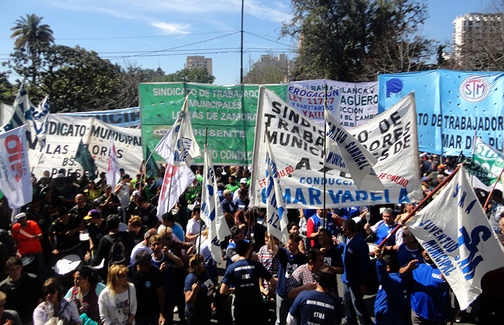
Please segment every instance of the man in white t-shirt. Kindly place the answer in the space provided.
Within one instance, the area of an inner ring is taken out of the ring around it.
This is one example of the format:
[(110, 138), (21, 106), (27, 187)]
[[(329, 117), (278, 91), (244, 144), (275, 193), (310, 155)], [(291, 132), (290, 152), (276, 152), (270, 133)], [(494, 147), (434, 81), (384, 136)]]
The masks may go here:
[(119, 199), (121, 205), (122, 211), (123, 222), (126, 222), (126, 216), (125, 214), (127, 209), (129, 205), (131, 193), (130, 190), (130, 184), (129, 184), (131, 180), (130, 176), (128, 174), (124, 174), (121, 179), (120, 183), (116, 185), (114, 193), (116, 194)]
[(186, 228), (185, 240), (190, 243), (194, 245), (197, 238), (199, 234), (201, 229), (200, 224), (200, 205), (196, 204), (193, 209), (191, 216), (191, 220), (190, 218), (187, 223)]

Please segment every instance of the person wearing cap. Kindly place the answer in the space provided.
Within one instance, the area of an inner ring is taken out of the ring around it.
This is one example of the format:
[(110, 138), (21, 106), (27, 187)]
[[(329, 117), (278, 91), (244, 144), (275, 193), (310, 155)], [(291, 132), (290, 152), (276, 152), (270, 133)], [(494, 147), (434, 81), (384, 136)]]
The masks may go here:
[[(233, 203), (234, 201), (235, 205), (239, 198), (238, 192), (243, 189), (248, 191), (247, 179), (245, 178), (241, 178), (239, 183), (239, 187), (238, 189), (234, 191), (233, 196)], [(247, 195), (248, 197), (248, 192)]]
[(16, 223), (12, 227), (12, 237), (17, 247), (18, 253), (20, 257), (32, 255), (36, 260), (40, 269), (45, 276), (47, 273), (46, 264), (40, 240), (42, 237), (42, 233), (40, 228), (36, 222), (32, 220), (28, 220), (26, 213), (20, 213), (15, 216)]
[(76, 216), (69, 213), (64, 206), (57, 206), (57, 212), (58, 218), (53, 222), (49, 228), (49, 241), (53, 250), (52, 253), (58, 258), (71, 254), (76, 254), (82, 259), (83, 256), (79, 236), (80, 231), (84, 229), (84, 225), (83, 220), (78, 220)]
[(123, 174), (120, 183), (117, 184), (115, 188), (114, 192), (117, 196), (119, 199), (122, 210), (122, 213), (123, 221), (127, 220), (126, 216), (126, 212), (130, 201), (131, 192), (130, 190), (130, 186), (129, 182), (131, 181), (129, 174)]
[(93, 209), (88, 212), (87, 217), (84, 217), (84, 221), (88, 223), (87, 227), (89, 235), (89, 250), (92, 251), (97, 248), (98, 244), (102, 237), (108, 233), (106, 223), (103, 218), (101, 218), (99, 210)]

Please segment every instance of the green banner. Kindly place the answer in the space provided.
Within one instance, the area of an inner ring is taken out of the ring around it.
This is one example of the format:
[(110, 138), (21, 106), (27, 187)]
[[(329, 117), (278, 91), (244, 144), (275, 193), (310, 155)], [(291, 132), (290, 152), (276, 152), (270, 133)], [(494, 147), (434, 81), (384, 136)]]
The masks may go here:
[[(206, 139), (214, 164), (222, 165), (240, 165), (251, 164), (253, 150), (259, 85), (218, 86), (205, 84), (187, 83), (141, 83), (139, 87), (140, 105), (143, 145), (148, 147), (152, 151), (159, 141), (175, 121), (184, 101), (185, 94), (189, 94), (189, 109), (191, 113), (191, 123), (198, 143), (202, 149)], [(282, 99), (286, 99), (287, 85), (263, 85), (277, 94)], [(155, 152), (152, 159), (163, 161)], [(202, 159), (198, 159), (195, 163), (202, 163)], [(148, 150), (144, 146), (144, 153)]]
[(490, 186), (494, 184), (504, 167), (504, 155), (500, 152), (496, 150), (486, 143), (481, 138), (477, 137), (474, 146), (475, 146), (473, 155), (470, 163), (466, 165), (466, 168), (470, 174), (477, 177), (484, 185)]

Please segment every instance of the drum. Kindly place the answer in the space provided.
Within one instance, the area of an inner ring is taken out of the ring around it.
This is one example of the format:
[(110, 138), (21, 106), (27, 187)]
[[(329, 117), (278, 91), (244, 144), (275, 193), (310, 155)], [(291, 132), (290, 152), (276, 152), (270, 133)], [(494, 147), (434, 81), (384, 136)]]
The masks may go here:
[(61, 275), (65, 275), (70, 273), (77, 269), (80, 265), (81, 264), (81, 260), (79, 256), (75, 254), (71, 254), (65, 256), (57, 261), (55, 266), (54, 269), (57, 274)]

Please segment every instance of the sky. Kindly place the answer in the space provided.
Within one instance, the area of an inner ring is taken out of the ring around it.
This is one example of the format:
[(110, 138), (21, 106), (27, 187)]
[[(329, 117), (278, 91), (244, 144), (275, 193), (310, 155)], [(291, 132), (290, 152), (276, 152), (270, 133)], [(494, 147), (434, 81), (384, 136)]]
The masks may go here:
[[(73, 47), (77, 45), (88, 50), (97, 52), (100, 56), (123, 66), (131, 65), (144, 68), (156, 69), (160, 67), (166, 73), (173, 73), (184, 68), (187, 55), (202, 55), (213, 60), (213, 74), (216, 78), (213, 84), (224, 85), (238, 84), (240, 80), (240, 56), (241, 0), (55, 0), (3, 0), (0, 13), (0, 63), (5, 62), (13, 49), (14, 40), (10, 38), (15, 21), (32, 13), (43, 17), (42, 23), (48, 24), (52, 29), (56, 44)], [(288, 21), (291, 13), (290, 0), (244, 0), (244, 53), (243, 60), (244, 74), (262, 54), (278, 55), (285, 52), (289, 59), (294, 58), (297, 42), (288, 38), (279, 39), (282, 22)], [(466, 13), (484, 11), (487, 7), (488, 0), (427, 0), (429, 18), (423, 28), (423, 33), (426, 37), (447, 43), (452, 41), (453, 19)], [(0, 71), (6, 71), (5, 67), (0, 66)]]

